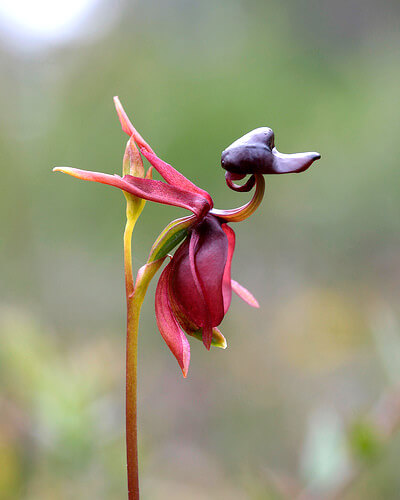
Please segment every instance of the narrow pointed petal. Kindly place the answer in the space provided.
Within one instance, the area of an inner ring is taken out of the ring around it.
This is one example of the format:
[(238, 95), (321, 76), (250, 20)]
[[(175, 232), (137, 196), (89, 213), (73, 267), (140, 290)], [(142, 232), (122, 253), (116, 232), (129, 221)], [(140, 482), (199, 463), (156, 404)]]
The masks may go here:
[(211, 196), (204, 190), (200, 188), (193, 183), (173, 167), (159, 158), (158, 156), (153, 153), (145, 150), (147, 149), (142, 149), (141, 152), (150, 163), (169, 184), (173, 185), (204, 197), (208, 202), (212, 209), (213, 203)]
[(202, 334), (203, 343), (207, 350), (210, 350), (212, 340), (213, 330), (211, 326), (207, 325), (208, 326), (203, 327), (203, 336)]
[(181, 218), (173, 221), (162, 231), (152, 246), (148, 260), (148, 262), (151, 262), (165, 256), (179, 244), (188, 234), (189, 228), (197, 219), (193, 216)]
[(132, 136), (140, 148), (144, 148), (148, 151), (153, 152), (152, 148), (149, 145), (142, 137), (135, 128), (130, 121), (117, 95), (114, 98), (114, 102), (119, 119), (121, 124), (122, 130), (130, 136)]
[(209, 210), (209, 204), (204, 198), (198, 195), (160, 181), (149, 179), (143, 179), (127, 175), (122, 178), (116, 175), (112, 175), (101, 173), (88, 171), (67, 167), (56, 167), (52, 171), (59, 171), (80, 179), (97, 182), (113, 186), (119, 188), (140, 198), (151, 201), (184, 208), (190, 210), (201, 220)]
[(234, 252), (235, 246), (235, 233), (227, 224), (223, 224), (222, 228), (226, 235), (228, 240), (228, 254), (223, 277), (223, 283), (222, 287), (224, 307), (224, 313), (225, 315), (230, 306), (232, 294), (231, 275), (231, 264)]
[(185, 378), (187, 376), (190, 360), (190, 345), (173, 314), (170, 303), (168, 293), (169, 281), (171, 269), (171, 264), (168, 264), (162, 273), (157, 286), (155, 300), (155, 305), (156, 319), (159, 330), (163, 338), (176, 358)]
[(264, 177), (260, 174), (255, 174), (256, 188), (252, 199), (246, 204), (242, 206), (235, 209), (226, 210), (212, 209), (210, 212), (210, 214), (220, 218), (227, 222), (239, 222), (244, 220), (250, 216), (255, 212), (262, 201), (265, 191), (265, 182)]
[[(219, 329), (215, 326), (212, 330), (212, 334), (211, 345), (222, 349), (226, 349), (227, 347), (227, 343), (226, 339)], [(188, 331), (187, 334), (201, 341), (203, 341), (203, 332), (201, 328), (200, 330), (194, 331)]]
[(232, 290), (243, 300), (248, 304), (253, 307), (255, 308), (259, 308), (259, 304), (258, 302), (252, 294), (244, 287), (234, 280), (231, 280), (232, 286)]
[(285, 173), (299, 173), (304, 171), (308, 169), (313, 162), (321, 158), (320, 154), (316, 152), (311, 152), (291, 154), (285, 154), (281, 153), (275, 148), (273, 148), (272, 153), (273, 157), (273, 161), (274, 173), (280, 174)]

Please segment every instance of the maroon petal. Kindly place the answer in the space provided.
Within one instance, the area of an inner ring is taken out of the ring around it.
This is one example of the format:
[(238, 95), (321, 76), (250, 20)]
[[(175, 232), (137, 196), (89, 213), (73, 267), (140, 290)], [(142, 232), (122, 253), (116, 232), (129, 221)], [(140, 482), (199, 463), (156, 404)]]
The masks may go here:
[(142, 148), (141, 152), (150, 163), (168, 183), (190, 192), (203, 196), (208, 202), (212, 209), (213, 203), (211, 196), (204, 190), (198, 187), (173, 167), (159, 158), (157, 155)]
[(222, 287), (224, 307), (224, 313), (225, 315), (230, 306), (232, 294), (231, 275), (231, 264), (235, 247), (235, 233), (227, 224), (223, 224), (222, 228), (226, 235), (228, 240), (228, 254), (223, 277), (223, 283)]
[(170, 275), (172, 267), (170, 262), (164, 270), (161, 275), (157, 286), (155, 298), (155, 307), (156, 319), (159, 330), (163, 338), (176, 358), (182, 370), (183, 376), (187, 376), (190, 360), (190, 345), (173, 314), (169, 298), (168, 290), (169, 286)]
[(170, 290), (171, 300), (175, 309), (180, 312), (177, 316), (184, 318), (198, 328), (201, 328), (202, 324), (207, 313), (204, 297), (196, 285), (191, 269), (189, 254), (189, 242), (191, 237), (190, 235), (176, 251), (171, 262), (172, 269), (170, 283)]
[(211, 346), (212, 334), (212, 323), (211, 312), (208, 306), (208, 302), (205, 296), (206, 291), (203, 284), (200, 280), (197, 269), (195, 260), (199, 242), (200, 238), (198, 231), (193, 231), (189, 243), (189, 256), (190, 268), (193, 279), (198, 293), (202, 300), (205, 311), (202, 324), (202, 336), (203, 342), (207, 350), (209, 350)]
[(197, 186), (190, 181), (184, 176), (170, 165), (165, 162), (158, 157), (150, 146), (143, 138), (131, 123), (117, 96), (113, 98), (117, 112), (123, 131), (133, 138), (138, 145), (143, 155), (147, 158), (150, 163), (168, 183), (180, 188), (204, 197), (212, 208), (213, 204), (211, 197), (208, 193)]
[(144, 179), (127, 175), (122, 178), (116, 175), (112, 175), (101, 173), (88, 171), (67, 167), (56, 167), (53, 171), (61, 171), (79, 179), (97, 182), (117, 187), (140, 198), (155, 202), (184, 208), (190, 210), (201, 220), (208, 211), (210, 207), (206, 199), (199, 195), (165, 183), (164, 182), (150, 179)]
[(224, 317), (224, 303), (222, 289), (223, 277), (228, 254), (228, 239), (219, 222), (215, 217), (207, 216), (202, 222), (195, 226), (189, 240), (185, 241), (175, 254), (172, 261), (173, 269), (171, 276), (170, 292), (176, 305), (180, 310), (183, 316), (199, 327), (203, 328), (204, 344), (208, 347), (212, 333), (212, 327), (218, 326)]

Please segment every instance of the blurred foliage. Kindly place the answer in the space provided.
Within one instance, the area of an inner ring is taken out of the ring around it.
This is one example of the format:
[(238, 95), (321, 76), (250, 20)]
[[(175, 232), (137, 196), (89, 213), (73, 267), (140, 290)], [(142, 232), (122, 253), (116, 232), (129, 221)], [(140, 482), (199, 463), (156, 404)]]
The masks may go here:
[[(142, 498), (243, 499), (274, 498), (276, 485), (267, 468), (301, 480), (321, 492), (340, 482), (353, 465), (347, 431), (387, 387), (398, 383), (400, 275), (400, 196), (398, 95), (400, 42), (398, 1), (327, 2), (258, 0), (113, 2), (102, 0), (80, 28), (87, 36), (63, 45), (13, 45), (1, 32), (0, 145), (2, 195), (0, 199), (0, 379), (0, 499), (21, 499), (123, 498), (125, 493), (123, 428), (124, 310), (122, 263), (123, 198), (119, 192), (51, 174), (52, 166), (63, 165), (120, 173), (125, 141), (113, 108), (112, 95), (119, 95), (134, 124), (161, 156), (211, 193), (218, 208), (241, 205), (247, 197), (227, 191), (219, 164), (220, 152), (236, 138), (261, 124), (274, 128), (277, 148), (285, 152), (316, 150), (323, 154), (320, 163), (303, 175), (268, 178), (266, 202), (250, 221), (236, 226), (237, 246), (232, 274), (255, 293), (262, 307), (255, 312), (236, 300), (222, 327), (229, 349), (208, 353), (194, 343), (189, 379), (184, 381), (155, 327), (152, 286), (144, 308), (140, 344), (140, 434)], [(398, 499), (400, 441), (393, 437), (343, 499)], [(183, 211), (147, 204), (134, 236), (135, 265), (143, 264), (153, 241), (164, 226)], [(369, 433), (359, 428), (354, 437), (359, 454), (375, 448)], [(292, 498), (299, 489), (279, 475), (279, 482)], [(94, 35), (96, 25), (108, 17), (115, 22)]]
[(361, 420), (353, 424), (350, 430), (349, 440), (354, 454), (359, 459), (363, 461), (370, 462), (376, 461), (379, 457), (383, 447), (382, 438), (379, 434), (379, 432), (370, 422)]

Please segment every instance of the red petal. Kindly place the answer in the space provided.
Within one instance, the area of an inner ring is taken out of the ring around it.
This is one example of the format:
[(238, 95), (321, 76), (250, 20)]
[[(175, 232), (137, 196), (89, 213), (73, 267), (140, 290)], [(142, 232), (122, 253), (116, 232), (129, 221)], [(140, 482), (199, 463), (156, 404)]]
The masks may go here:
[(208, 216), (205, 221), (197, 226), (195, 231), (198, 232), (200, 237), (195, 261), (196, 269), (203, 291), (205, 299), (211, 314), (211, 322), (212, 326), (218, 326), (224, 317), (224, 309), (222, 289), (222, 282), (228, 254), (228, 240), (218, 220), (214, 217)]
[(231, 280), (232, 288), (233, 291), (243, 300), (251, 306), (257, 308), (259, 308), (259, 304), (258, 302), (252, 294), (244, 287), (234, 280)]
[(133, 136), (134, 140), (138, 144), (140, 148), (144, 148), (148, 151), (153, 152), (152, 148), (148, 144), (137, 131), (130, 121), (118, 97), (116, 95), (114, 98), (114, 102), (116, 109), (122, 128), (122, 130), (130, 136)]
[(171, 264), (173, 270), (171, 274), (170, 287), (170, 291), (171, 299), (175, 308), (179, 311), (179, 315), (187, 319), (198, 328), (202, 327), (203, 319), (207, 313), (203, 295), (199, 292), (192, 274), (189, 256), (189, 236), (177, 250), (174, 255)]
[(150, 179), (144, 179), (127, 175), (122, 178), (118, 176), (66, 167), (56, 167), (53, 171), (61, 171), (79, 179), (97, 182), (117, 187), (140, 198), (155, 202), (184, 208), (190, 210), (200, 219), (209, 211), (209, 204), (203, 197), (163, 182)]
[(231, 275), (231, 264), (234, 251), (235, 247), (235, 233), (227, 224), (223, 224), (222, 228), (226, 235), (228, 240), (228, 254), (223, 277), (223, 283), (222, 287), (224, 306), (224, 315), (228, 311), (231, 301), (232, 294)]
[(127, 182), (132, 188), (137, 190), (137, 194), (134, 192), (137, 196), (148, 200), (184, 208), (190, 210), (200, 219), (202, 219), (210, 209), (210, 206), (205, 198), (199, 195), (169, 184), (160, 181), (149, 179), (143, 179), (131, 176), (123, 176), (123, 180)]
[(173, 268), (170, 291), (175, 305), (179, 308), (183, 316), (199, 327), (203, 328), (205, 344), (207, 348), (211, 328), (219, 325), (224, 317), (224, 303), (222, 289), (222, 282), (228, 254), (228, 240), (218, 220), (213, 217), (208, 216), (201, 223), (194, 227), (190, 239), (185, 241), (174, 255), (172, 262)]
[(210, 350), (212, 340), (213, 330), (212, 326), (210, 325), (208, 325), (203, 327), (203, 331), (202, 336), (203, 343), (207, 350)]
[(147, 151), (143, 148), (141, 152), (150, 163), (160, 174), (169, 184), (176, 186), (180, 188), (199, 195), (203, 196), (208, 202), (212, 209), (213, 203), (211, 196), (205, 191), (197, 186), (184, 176), (172, 166), (162, 160), (155, 154)]
[(183, 376), (186, 377), (188, 371), (190, 359), (190, 345), (185, 335), (179, 325), (172, 312), (168, 291), (169, 285), (170, 274), (172, 267), (170, 262), (165, 268), (161, 275), (157, 286), (155, 298), (155, 310), (157, 323), (160, 333), (177, 360), (183, 372)]
[(208, 306), (208, 302), (205, 298), (205, 291), (203, 283), (201, 283), (198, 274), (195, 261), (196, 254), (200, 238), (198, 231), (193, 231), (190, 239), (189, 246), (189, 258), (191, 274), (195, 284), (198, 293), (201, 300), (203, 304), (204, 310), (204, 314), (201, 325), (203, 330), (202, 337), (203, 343), (207, 350), (210, 350), (212, 337), (212, 327), (211, 312)]

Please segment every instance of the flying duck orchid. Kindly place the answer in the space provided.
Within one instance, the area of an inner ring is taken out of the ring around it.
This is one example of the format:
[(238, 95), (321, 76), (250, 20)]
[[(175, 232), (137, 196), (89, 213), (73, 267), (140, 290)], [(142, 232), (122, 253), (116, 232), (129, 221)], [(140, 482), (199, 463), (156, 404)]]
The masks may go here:
[[(159, 331), (178, 362), (184, 376), (187, 375), (190, 359), (190, 347), (186, 334), (202, 341), (208, 350), (212, 344), (225, 349), (226, 340), (218, 328), (230, 306), (232, 291), (253, 307), (258, 307), (258, 302), (249, 291), (231, 278), (231, 266), (235, 245), (235, 233), (229, 224), (242, 221), (254, 213), (263, 199), (265, 188), (264, 174), (294, 173), (304, 171), (316, 160), (320, 158), (319, 153), (281, 154), (275, 148), (273, 131), (266, 127), (256, 129), (237, 140), (222, 153), (221, 165), (226, 171), (225, 176), (228, 187), (235, 191), (242, 192), (254, 191), (252, 198), (243, 206), (227, 210), (215, 209), (211, 195), (194, 184), (169, 164), (160, 159), (131, 123), (119, 100), (116, 96), (114, 101), (122, 129), (129, 137), (123, 160), (123, 176), (119, 176), (67, 167), (56, 167), (53, 171), (59, 171), (80, 179), (106, 184), (121, 189), (127, 199), (127, 223), (124, 236), (125, 273), (127, 304), (127, 361), (126, 412), (129, 498), (138, 499), (136, 424), (136, 389), (137, 335), (140, 310), (149, 283), (166, 259), (170, 260), (159, 278), (155, 298), (155, 312)], [(134, 282), (132, 272), (131, 247), (132, 231), (146, 201), (150, 201), (183, 208), (190, 211), (191, 215), (172, 221), (161, 233), (152, 246), (147, 262), (138, 272)], [(159, 173), (164, 181), (152, 179), (153, 168)], [(145, 173), (143, 157), (151, 164)], [(247, 181), (240, 185), (235, 182), (247, 177)], [(177, 247), (174, 256), (169, 255)]]

